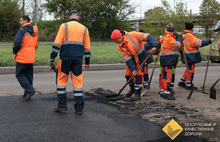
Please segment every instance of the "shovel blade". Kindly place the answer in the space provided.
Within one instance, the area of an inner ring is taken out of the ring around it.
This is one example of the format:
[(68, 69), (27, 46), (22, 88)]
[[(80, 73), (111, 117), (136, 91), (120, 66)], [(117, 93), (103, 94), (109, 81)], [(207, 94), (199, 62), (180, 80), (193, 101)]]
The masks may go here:
[(210, 98), (216, 99), (216, 91), (215, 87), (211, 87), (210, 90)]

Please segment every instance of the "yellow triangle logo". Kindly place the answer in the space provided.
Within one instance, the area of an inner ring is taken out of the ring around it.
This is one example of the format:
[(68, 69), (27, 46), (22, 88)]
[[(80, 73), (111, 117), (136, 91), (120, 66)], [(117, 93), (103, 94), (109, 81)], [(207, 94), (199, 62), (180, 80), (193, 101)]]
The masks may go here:
[(183, 131), (183, 128), (173, 119), (165, 126), (164, 126), (162, 130), (173, 140)]

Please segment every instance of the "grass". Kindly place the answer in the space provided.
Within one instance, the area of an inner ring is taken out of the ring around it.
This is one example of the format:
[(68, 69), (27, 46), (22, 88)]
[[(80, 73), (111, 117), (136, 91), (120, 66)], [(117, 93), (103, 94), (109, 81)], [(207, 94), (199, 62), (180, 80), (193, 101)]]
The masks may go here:
[[(99, 44), (98, 43), (96, 44), (91, 45), (91, 55), (92, 53), (91, 60), (91, 64), (103, 64), (120, 63), (124, 60), (123, 59), (117, 48), (117, 44), (103, 44), (105, 43)], [(36, 66), (47, 66), (49, 65), (49, 61), (52, 45), (53, 44), (40, 44), (37, 50), (36, 51), (35, 63), (33, 64)], [(1, 44), (0, 47), (0, 67), (15, 66), (16, 62), (13, 59), (14, 53), (13, 55), (12, 49), (13, 45), (11, 44)], [(209, 53), (210, 45), (200, 48), (201, 55), (202, 54), (208, 55)], [(218, 52), (213, 50), (211, 55), (218, 55)], [(216, 49), (217, 48), (217, 44), (213, 44), (211, 47)], [(207, 58), (206, 56), (202, 56), (203, 60), (207, 60)], [(56, 59), (56, 63), (58, 61), (59, 57), (57, 57)]]
[[(123, 59), (121, 55), (118, 51), (117, 46), (116, 44), (97, 44), (99, 43), (91, 45), (91, 53), (92, 55), (90, 59), (91, 63), (92, 64), (103, 64), (120, 63)], [(38, 48), (36, 51), (35, 61), (34, 65), (37, 66), (48, 66), (49, 64), (50, 55), (52, 46), (52, 44), (39, 44)], [(15, 66), (16, 62), (13, 59), (14, 55), (12, 51), (13, 44), (1, 44), (0, 47), (0, 67), (13, 66)], [(58, 61), (59, 57), (57, 57), (56, 59), (56, 63)]]
[[(209, 55), (210, 45), (200, 48), (200, 53), (203, 55)], [(217, 51), (211, 51), (211, 55), (219, 55), (219, 52)], [(218, 49), (217, 46), (217, 44), (212, 44), (212, 49)], [(202, 56), (202, 60), (205, 61), (207, 61), (207, 56)]]

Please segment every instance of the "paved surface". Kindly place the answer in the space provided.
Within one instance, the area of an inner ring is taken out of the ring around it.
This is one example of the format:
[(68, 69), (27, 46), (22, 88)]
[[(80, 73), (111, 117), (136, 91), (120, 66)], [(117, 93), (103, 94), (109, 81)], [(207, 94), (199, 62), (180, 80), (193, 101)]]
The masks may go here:
[(136, 115), (134, 115), (124, 112), (119, 111), (114, 107), (97, 102), (91, 98), (91, 99), (87, 96), (85, 100), (86, 106), (83, 116), (78, 116), (74, 114), (73, 98), (69, 98), (69, 109), (67, 112), (57, 113), (52, 111), (52, 107), (58, 102), (55, 98), (55, 94), (48, 94), (46, 95), (34, 96), (34, 98), (28, 101), (24, 101), (20, 96), (6, 97), (1, 97), (0, 101), (1, 105), (0, 112), (0, 132), (1, 142), (37, 142), (41, 141), (56, 142), (68, 142), (72, 141), (77, 142), (129, 142), (133, 141), (137, 142), (157, 139), (158, 138), (166, 137), (166, 135), (162, 132), (161, 127), (154, 124), (150, 122), (143, 120)]
[[(118, 92), (121, 87), (125, 84), (124, 74), (124, 70), (108, 70), (104, 71), (84, 71), (84, 79), (85, 107), (83, 116), (78, 116), (74, 114), (74, 102), (72, 94), (72, 85), (70, 81), (67, 85), (68, 97), (68, 106), (69, 110), (67, 112), (59, 113), (53, 112), (53, 108), (57, 103), (56, 94), (52, 92), (56, 92), (55, 75), (53, 72), (42, 72), (34, 74), (34, 86), (37, 91), (37, 94), (33, 96), (31, 100), (25, 102), (21, 97), (23, 91), (15, 78), (14, 74), (4, 74), (0, 75), (0, 94), (1, 98), (0, 101), (1, 105), (0, 112), (0, 136), (2, 142), (13, 141), (23, 142), (38, 141), (70, 142), (71, 141), (80, 142), (101, 142), (105, 141), (114, 142), (120, 141), (121, 142), (138, 142), (142, 141), (157, 142), (163, 142), (172, 141), (162, 132), (162, 127), (142, 119), (137, 114), (132, 114), (128, 111), (118, 110), (116, 106), (113, 106), (102, 100), (96, 99), (90, 90), (97, 88), (101, 88), (108, 89), (114, 92)], [(209, 68), (206, 85), (209, 86), (219, 77), (219, 66), (214, 66)], [(203, 83), (205, 67), (197, 67), (196, 70), (194, 83), (199, 87)], [(181, 136), (174, 140), (177, 142), (188, 142), (195, 141), (202, 142), (198, 137), (192, 138)], [(155, 75), (152, 81), (151, 87), (158, 86), (158, 74), (159, 70), (158, 67), (155, 71)], [(176, 85), (185, 68), (177, 68), (176, 81)], [(126, 87), (123, 93), (127, 91), (129, 87)], [(151, 69), (148, 70), (151, 74)]]

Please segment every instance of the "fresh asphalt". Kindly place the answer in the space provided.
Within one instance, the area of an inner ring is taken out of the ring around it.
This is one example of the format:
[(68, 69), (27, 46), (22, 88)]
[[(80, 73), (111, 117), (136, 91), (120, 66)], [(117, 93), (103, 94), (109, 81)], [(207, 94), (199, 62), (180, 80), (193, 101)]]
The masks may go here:
[[(157, 124), (142, 119), (136, 114), (132, 112), (124, 110), (120, 110), (117, 106), (113, 106), (103, 99), (97, 98), (91, 90), (100, 87), (107, 89), (108, 88), (116, 93), (120, 87), (121, 88), (124, 83), (124, 70), (101, 70), (97, 71), (84, 71), (84, 88), (85, 105), (84, 114), (80, 116), (76, 115), (74, 111), (74, 99), (71, 91), (68, 91), (68, 111), (60, 113), (53, 112), (53, 107), (57, 105), (57, 98), (55, 93), (44, 93), (45, 90), (51, 92), (51, 88), (55, 92), (55, 81), (54, 83), (55, 73), (41, 72), (34, 74), (34, 84), (38, 93), (29, 100), (28, 101), (24, 101), (21, 96), (22, 90), (13, 74), (4, 74), (0, 75), (1, 84), (0, 85), (1, 95), (0, 104), (1, 104), (0, 111), (0, 132), (1, 142), (15, 141), (20, 142), (52, 142), (50, 141), (57, 142), (171, 142), (201, 142), (202, 140), (196, 137), (184, 137), (182, 133), (173, 141), (162, 131), (163, 126), (155, 125)], [(209, 75), (206, 83), (210, 85), (210, 79), (214, 81), (217, 78), (219, 67), (215, 66), (209, 68)], [(202, 83), (203, 78), (199, 77), (203, 75), (206, 67), (198, 67), (196, 70), (196, 84)], [(184, 70), (184, 68), (177, 68), (177, 78), (179, 78)], [(152, 87), (156, 85), (157, 77), (152, 79)], [(72, 90), (70, 80), (67, 87), (67, 88)], [(155, 75), (157, 75), (159, 71), (158, 67), (155, 71)], [(123, 91), (126, 92), (128, 87)], [(39, 92), (44, 89), (43, 93)]]
[(118, 108), (101, 103), (99, 103), (91, 98), (91, 96), (85, 96), (85, 101), (86, 107), (84, 110), (84, 114), (80, 116), (76, 115), (75, 116), (73, 104), (74, 104), (73, 98), (69, 98), (68, 101), (69, 111), (58, 113), (52, 111), (51, 106), (54, 106), (57, 102), (55, 94), (43, 94), (45, 95), (35, 96), (33, 100), (25, 101), (19, 96), (11, 96), (1, 97), (0, 101), (1, 105), (0, 112), (1, 112), (0, 119), (0, 132), (1, 142), (47, 142), (111, 142), (137, 142), (158, 139), (167, 136), (161, 131), (161, 127), (142, 119), (136, 115), (130, 114), (116, 109)]

